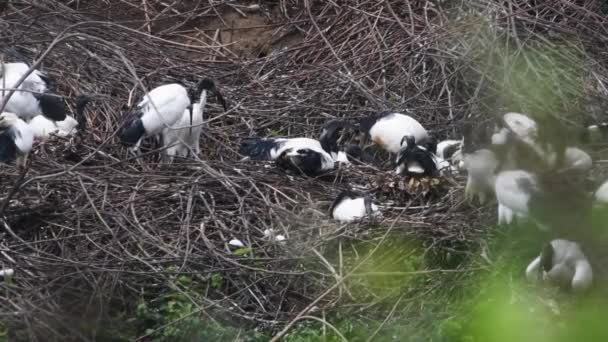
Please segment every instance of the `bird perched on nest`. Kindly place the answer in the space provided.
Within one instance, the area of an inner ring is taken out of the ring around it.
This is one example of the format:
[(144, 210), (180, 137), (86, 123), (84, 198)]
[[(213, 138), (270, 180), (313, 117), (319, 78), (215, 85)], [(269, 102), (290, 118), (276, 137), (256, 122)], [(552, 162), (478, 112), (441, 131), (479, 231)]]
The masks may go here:
[(462, 160), (461, 150), (462, 144), (462, 140), (447, 139), (439, 142), (435, 146), (437, 147), (433, 150), (431, 150), (436, 156), (442, 160), (449, 161), (450, 165), (458, 166)]
[(27, 160), (27, 156), (31, 150), (34, 138), (33, 133), (29, 125), (15, 114), (7, 112), (5, 112), (0, 115), (0, 163), (8, 164), (16, 160), (17, 167), (24, 167)]
[(429, 142), (429, 135), (425, 128), (416, 120), (408, 115), (397, 113), (382, 113), (384, 114), (373, 115), (360, 119), (358, 125), (358, 129), (361, 135), (360, 140), (362, 144), (368, 139), (371, 139), (374, 144), (378, 145), (390, 153), (399, 153), (402, 146), (401, 142), (404, 135), (409, 135), (413, 137), (418, 144), (423, 145)]
[(156, 136), (161, 133), (163, 129), (172, 127), (182, 118), (184, 111), (188, 110), (190, 124), (192, 122), (193, 116), (191, 103), (193, 102), (194, 93), (201, 94), (204, 88), (209, 85), (209, 79), (203, 79), (196, 85), (196, 91), (189, 93), (183, 85), (176, 83), (168, 84), (157, 87), (145, 94), (143, 100), (139, 102), (135, 111), (129, 115), (123, 128), (120, 134), (120, 138), (123, 143), (132, 146), (130, 150), (134, 152), (138, 150), (142, 140), (147, 137)]
[(334, 201), (329, 209), (330, 215), (333, 219), (342, 222), (350, 222), (369, 216), (373, 216), (379, 213), (378, 208), (372, 201), (371, 197), (368, 194), (360, 195), (352, 191), (347, 190), (340, 193)]
[(395, 173), (398, 174), (404, 174), (420, 176), (432, 176), (436, 174), (438, 170), (437, 160), (433, 154), (425, 148), (417, 145), (414, 136), (407, 135), (402, 138), (402, 147), (398, 154)]
[[(21, 62), (0, 64), (0, 87), (7, 89), (15, 88), (17, 89), (8, 100), (6, 105), (4, 111), (13, 113), (25, 120), (27, 120), (39, 114), (43, 115), (49, 119), (55, 121), (63, 121), (66, 117), (66, 107), (62, 97), (52, 95), (47, 93), (49, 79), (43, 72), (36, 70), (29, 74), (21, 84), (17, 88), (17, 84), (20, 78), (27, 73), (30, 68), (26, 63)], [(4, 101), (5, 96), (8, 96), (9, 90), (4, 90), (0, 92), (0, 101)]]
[(28, 123), (32, 129), (35, 139), (43, 141), (47, 140), (51, 134), (54, 134), (65, 137), (75, 134), (79, 129), (82, 130), (86, 127), (86, 119), (84, 115), (84, 111), (91, 98), (85, 95), (79, 95), (76, 99), (75, 111), (74, 116), (67, 115), (65, 119), (61, 121), (52, 121), (42, 115), (38, 115), (31, 119)]
[(556, 239), (545, 245), (540, 255), (533, 260), (528, 266), (526, 270), (526, 276), (529, 281), (537, 281), (541, 279), (559, 287), (577, 292), (581, 292), (588, 289), (592, 285), (593, 277), (593, 273), (591, 265), (581, 249), (578, 243), (566, 240)]
[(238, 152), (254, 160), (263, 160), (276, 161), (277, 166), (281, 168), (304, 174), (310, 176), (315, 176), (333, 169), (339, 155), (343, 155), (344, 152), (338, 151), (337, 138), (337, 132), (344, 128), (349, 127), (347, 123), (337, 121), (333, 121), (325, 125), (319, 140), (308, 138), (266, 138), (250, 137), (243, 139)]
[[(330, 153), (335, 162), (349, 163), (348, 150), (344, 151), (340, 150), (338, 145), (339, 135), (343, 130), (348, 129), (356, 130), (356, 126), (344, 121), (336, 120), (331, 120), (324, 125), (321, 132), (319, 140), (324, 145), (323, 148)], [(350, 149), (351, 154), (355, 153), (357, 156), (362, 156), (357, 152), (361, 150)]]
[(221, 93), (216, 87), (213, 81), (209, 79), (204, 79), (199, 84), (198, 88), (200, 91), (199, 100), (192, 105), (192, 120), (190, 123), (190, 109), (184, 110), (181, 117), (173, 127), (166, 127), (162, 129), (161, 137), (164, 147), (166, 147), (165, 154), (168, 161), (172, 162), (175, 156), (186, 158), (191, 151), (197, 156), (200, 151), (200, 135), (201, 135), (204, 117), (203, 116), (209, 92), (214, 93), (216, 97), (225, 110), (227, 110), (227, 105)]

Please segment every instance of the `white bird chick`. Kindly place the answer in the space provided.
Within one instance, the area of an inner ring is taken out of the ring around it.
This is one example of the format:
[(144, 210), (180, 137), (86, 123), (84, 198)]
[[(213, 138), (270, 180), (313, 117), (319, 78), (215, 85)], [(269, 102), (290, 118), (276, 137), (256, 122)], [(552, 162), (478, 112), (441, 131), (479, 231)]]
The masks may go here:
[(399, 175), (402, 174), (406, 174), (420, 176), (432, 176), (436, 174), (438, 170), (439, 164), (444, 162), (427, 149), (425, 147), (417, 145), (413, 136), (407, 135), (402, 138), (402, 147), (397, 156), (395, 173)]
[(324, 150), (329, 153), (334, 160), (334, 162), (346, 164), (350, 164), (347, 151), (340, 150), (338, 145), (339, 135), (343, 130), (348, 129), (357, 130), (357, 127), (352, 124), (345, 121), (337, 120), (331, 120), (324, 124), (318, 141), (321, 143)]
[[(501, 172), (495, 177), (495, 195), (499, 204), (513, 211), (513, 215), (523, 218), (531, 218), (541, 230), (557, 229), (561, 227), (570, 227), (580, 225), (585, 226), (590, 223), (591, 216), (591, 201), (585, 190), (578, 187), (573, 187), (561, 179), (545, 179), (524, 170), (510, 170)], [(499, 206), (499, 218), (501, 208)]]
[(575, 292), (581, 292), (586, 290), (592, 285), (593, 277), (593, 273), (591, 265), (581, 249), (578, 243), (572, 241), (560, 239), (556, 239), (547, 244), (543, 249), (540, 255), (533, 260), (528, 266), (526, 270), (526, 276), (529, 281), (538, 281), (540, 277), (545, 281), (563, 288), (572, 290)]
[[(30, 120), (29, 124), (34, 134), (34, 138), (43, 141), (45, 141), (53, 134), (64, 137), (71, 136), (77, 133), (78, 129), (79, 128), (83, 129), (85, 120), (84, 111), (90, 100), (89, 96), (79, 95), (76, 100), (76, 109), (75, 116), (67, 115), (65, 119), (61, 121), (52, 121), (42, 115), (38, 115)], [(76, 119), (79, 118), (80, 122)]]
[[(213, 81), (209, 79), (204, 79), (197, 85), (197, 90), (200, 94), (199, 101), (193, 104), (190, 112), (190, 108), (184, 110), (180, 119), (174, 125), (162, 129), (162, 141), (165, 148), (166, 146), (165, 154), (168, 161), (172, 162), (175, 156), (186, 158), (191, 151), (197, 156), (200, 152), (200, 138), (203, 127), (204, 115), (204, 110), (207, 102), (208, 92), (213, 92), (226, 111), (226, 104), (221, 93), (217, 90)], [(192, 115), (190, 121), (190, 114)]]
[(4, 163), (7, 164), (16, 161), (17, 166), (21, 167), (25, 166), (27, 156), (31, 150), (34, 138), (33, 133), (29, 125), (13, 113), (5, 112), (0, 115), (0, 163)]
[(506, 143), (505, 134), (507, 133), (504, 131), (508, 129), (523, 141), (529, 144), (534, 144), (537, 142), (538, 134), (538, 125), (534, 120), (523, 114), (510, 112), (503, 115), (502, 122), (506, 127), (500, 128), (499, 132), (492, 137), (493, 143), (496, 144)]
[(566, 147), (564, 151), (563, 165), (557, 166), (557, 154), (552, 151), (546, 155), (549, 166), (554, 167), (559, 167), (563, 171), (572, 171), (580, 173), (584, 173), (589, 171), (593, 165), (593, 161), (590, 155), (581, 149), (576, 147)]
[[(17, 83), (22, 76), (25, 75), (30, 68), (26, 63), (17, 62), (0, 64), (0, 88), (4, 88), (8, 89), (13, 88), (17, 89), (8, 100), (4, 110), (15, 114), (22, 119), (27, 120), (39, 114), (43, 115), (49, 119), (55, 121), (60, 121), (65, 119), (66, 115), (66, 106), (61, 97), (52, 95), (46, 93), (48, 88), (48, 78), (43, 72), (36, 70), (29, 74), (21, 84), (17, 87)], [(8, 94), (9, 90), (4, 90), (0, 92), (0, 101), (1, 103)]]
[(361, 196), (351, 191), (342, 191), (337, 197), (332, 204), (329, 211), (332, 218), (341, 222), (350, 222), (369, 216), (375, 216), (379, 214), (378, 207), (374, 204), (372, 202), (371, 198), (367, 195)]
[(467, 181), (465, 189), (465, 199), (472, 202), (477, 196), (481, 204), (485, 203), (487, 199), (493, 195), (494, 191), (495, 174), (496, 174), (499, 162), (494, 152), (488, 149), (481, 149), (479, 150), (463, 154), (463, 165), (467, 172)]
[(406, 135), (412, 136), (419, 145), (425, 145), (429, 140), (429, 135), (426, 129), (416, 120), (410, 116), (399, 113), (385, 113), (378, 115), (372, 115), (364, 118), (359, 121), (359, 130), (363, 136), (360, 140), (364, 142), (367, 138), (371, 138), (372, 142), (390, 153), (398, 153), (401, 149), (402, 138)]

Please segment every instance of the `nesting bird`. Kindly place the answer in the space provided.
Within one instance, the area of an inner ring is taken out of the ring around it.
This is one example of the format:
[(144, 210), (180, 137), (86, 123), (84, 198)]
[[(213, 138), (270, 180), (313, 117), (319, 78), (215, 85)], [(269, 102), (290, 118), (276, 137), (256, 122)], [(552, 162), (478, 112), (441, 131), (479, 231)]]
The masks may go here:
[(408, 115), (397, 113), (384, 114), (368, 116), (360, 120), (358, 126), (359, 130), (362, 135), (360, 141), (363, 142), (370, 138), (374, 144), (378, 145), (390, 153), (398, 153), (401, 149), (401, 143), (404, 135), (412, 136), (418, 144), (423, 145), (427, 143), (429, 139), (429, 135), (425, 128), (416, 120)]
[(18, 167), (25, 166), (27, 156), (32, 148), (33, 140), (34, 138), (33, 133), (29, 125), (15, 114), (7, 112), (5, 112), (0, 115), (0, 163), (8, 164), (15, 161)]
[(591, 265), (581, 249), (578, 243), (568, 240), (556, 239), (545, 245), (540, 255), (533, 260), (526, 269), (526, 276), (529, 281), (537, 281), (541, 279), (559, 287), (577, 292), (581, 292), (588, 289), (592, 285), (593, 277), (593, 273)]
[(74, 115), (67, 115), (65, 119), (60, 121), (52, 121), (42, 115), (38, 115), (31, 119), (28, 123), (32, 129), (35, 139), (43, 141), (47, 140), (50, 136), (52, 134), (65, 137), (75, 134), (79, 130), (84, 130), (86, 123), (86, 119), (84, 116), (84, 111), (90, 100), (89, 96), (79, 95), (76, 99), (76, 107)]
[(164, 147), (166, 147), (165, 153), (170, 163), (175, 156), (186, 158), (191, 151), (196, 156), (200, 151), (200, 137), (203, 127), (204, 111), (207, 101), (208, 93), (213, 92), (226, 111), (227, 108), (226, 103), (221, 93), (215, 86), (214, 82), (209, 79), (204, 79), (198, 84), (199, 97), (198, 102), (194, 103), (191, 108), (192, 114), (189, 108), (183, 111), (181, 117), (173, 126), (162, 128), (161, 137)]
[[(349, 129), (356, 130), (356, 126), (344, 121), (336, 120), (331, 120), (324, 125), (321, 132), (319, 140), (324, 150), (330, 153), (335, 162), (349, 163), (348, 156), (348, 151), (341, 151), (338, 145), (339, 135), (344, 129)], [(352, 154), (354, 150), (351, 149)]]
[[(29, 74), (22, 83), (17, 86), (19, 79), (28, 72), (30, 68), (26, 63), (19, 62), (0, 64), (0, 87), (4, 89), (16, 88), (17, 89), (9, 99), (3, 111), (14, 113), (25, 121), (37, 115), (41, 114), (53, 121), (63, 121), (66, 117), (66, 107), (62, 97), (52, 95), (47, 93), (49, 79), (43, 72), (36, 70)], [(4, 101), (4, 97), (8, 95), (9, 90), (2, 90), (0, 93), (0, 101)]]
[(328, 152), (324, 150), (321, 144), (318, 140), (307, 138), (262, 138), (250, 137), (244, 139), (241, 143), (239, 153), (248, 156), (253, 160), (271, 160), (276, 161), (279, 167), (312, 176), (317, 175), (330, 170), (334, 169), (334, 160)]
[(265, 138), (251, 137), (243, 139), (238, 152), (249, 157), (253, 160), (263, 160), (276, 161), (277, 166), (281, 168), (304, 174), (310, 176), (316, 176), (333, 169), (335, 164), (344, 152), (338, 151), (337, 140), (337, 133), (348, 125), (335, 122), (332, 121), (324, 127), (319, 140), (308, 138)]
[(378, 213), (378, 207), (372, 203), (372, 198), (368, 195), (361, 196), (351, 191), (343, 191), (336, 198), (329, 209), (330, 215), (333, 219), (342, 222), (351, 222), (368, 216), (372, 216)]
[(436, 174), (438, 170), (437, 160), (431, 152), (425, 148), (417, 145), (414, 136), (405, 135), (402, 140), (402, 147), (398, 154), (395, 173), (398, 174), (403, 174), (405, 173), (410, 175), (425, 176), (432, 176)]

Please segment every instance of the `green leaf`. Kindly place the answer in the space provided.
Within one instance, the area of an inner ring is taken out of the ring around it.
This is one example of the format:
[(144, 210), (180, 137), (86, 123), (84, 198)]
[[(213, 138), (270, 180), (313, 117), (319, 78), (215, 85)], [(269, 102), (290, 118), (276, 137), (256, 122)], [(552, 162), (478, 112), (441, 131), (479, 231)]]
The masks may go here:
[(223, 277), (218, 273), (212, 273), (210, 281), (211, 279), (210, 285), (212, 288), (217, 289), (221, 288), (223, 283)]
[(243, 247), (245, 248), (240, 248), (234, 251), (233, 254), (238, 256), (247, 254), (253, 251), (251, 247)]

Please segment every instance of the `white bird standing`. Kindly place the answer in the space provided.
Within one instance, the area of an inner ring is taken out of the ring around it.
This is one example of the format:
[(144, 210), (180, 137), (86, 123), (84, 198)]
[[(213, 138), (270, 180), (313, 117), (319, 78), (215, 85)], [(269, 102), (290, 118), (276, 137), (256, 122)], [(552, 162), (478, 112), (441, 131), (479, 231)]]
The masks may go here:
[(123, 143), (133, 146), (131, 151), (137, 151), (142, 140), (147, 137), (155, 136), (161, 133), (164, 128), (173, 126), (178, 122), (191, 103), (188, 92), (185, 87), (180, 84), (174, 83), (160, 86), (145, 94), (143, 99), (137, 106), (136, 111), (129, 116), (125, 125), (120, 134), (120, 138)]
[(163, 128), (161, 135), (163, 144), (166, 148), (165, 153), (169, 162), (172, 162), (175, 156), (186, 158), (191, 150), (196, 156), (200, 151), (200, 137), (203, 127), (204, 115), (204, 110), (207, 102), (208, 92), (213, 92), (226, 111), (226, 104), (221, 93), (217, 89), (213, 81), (209, 79), (203, 79), (199, 84), (197, 88), (200, 93), (199, 101), (192, 105), (192, 120), (190, 123), (190, 109), (184, 110), (180, 119), (173, 126)]
[(362, 143), (370, 137), (373, 143), (380, 146), (385, 150), (391, 153), (398, 153), (401, 149), (402, 138), (406, 135), (413, 136), (416, 142), (420, 145), (425, 145), (429, 140), (429, 135), (425, 128), (416, 120), (408, 115), (397, 113), (387, 113), (383, 114), (369, 116), (359, 120), (359, 130), (363, 136), (359, 139)]
[(5, 112), (0, 115), (0, 163), (8, 164), (16, 160), (17, 167), (24, 167), (27, 160), (27, 156), (31, 150), (34, 138), (33, 133), (29, 125), (15, 114), (7, 112)]
[(0, 93), (0, 104), (12, 88), (17, 89), (9, 99), (3, 111), (14, 113), (22, 119), (27, 120), (39, 114), (43, 115), (49, 119), (55, 121), (60, 121), (65, 119), (66, 115), (66, 107), (62, 97), (52, 95), (47, 93), (48, 87), (48, 78), (43, 72), (36, 70), (29, 74), (25, 80), (17, 87), (17, 83), (22, 76), (27, 73), (30, 67), (26, 63), (19, 62), (0, 64), (0, 87), (3, 89)]
[(550, 283), (566, 289), (570, 289), (576, 292), (581, 292), (587, 289), (592, 285), (593, 277), (593, 273), (591, 265), (581, 249), (579, 244), (572, 241), (560, 239), (556, 239), (547, 244), (543, 249), (540, 255), (533, 260), (528, 266), (526, 270), (526, 276), (529, 281), (538, 281), (540, 278)]
[(335, 220), (342, 222), (351, 222), (365, 217), (366, 216), (372, 216), (378, 214), (378, 208), (372, 201), (369, 195), (362, 196), (350, 191), (342, 191), (337, 197), (332, 204), (329, 211), (332, 218)]

